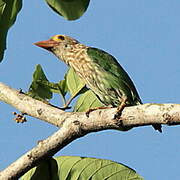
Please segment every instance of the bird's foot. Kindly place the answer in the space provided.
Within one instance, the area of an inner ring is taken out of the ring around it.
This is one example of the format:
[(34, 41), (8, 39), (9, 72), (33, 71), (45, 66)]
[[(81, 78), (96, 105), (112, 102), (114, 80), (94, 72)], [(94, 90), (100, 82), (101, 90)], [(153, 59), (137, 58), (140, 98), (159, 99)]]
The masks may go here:
[(126, 106), (127, 97), (125, 96), (124, 95), (121, 99), (121, 103), (120, 104), (117, 108), (117, 113), (115, 114), (114, 119), (119, 118), (117, 117), (121, 116), (123, 110)]
[(113, 107), (105, 106), (107, 107), (100, 107), (90, 108), (90, 109), (86, 111), (86, 116), (89, 117), (89, 114), (94, 111), (96, 110), (105, 109), (109, 109)]

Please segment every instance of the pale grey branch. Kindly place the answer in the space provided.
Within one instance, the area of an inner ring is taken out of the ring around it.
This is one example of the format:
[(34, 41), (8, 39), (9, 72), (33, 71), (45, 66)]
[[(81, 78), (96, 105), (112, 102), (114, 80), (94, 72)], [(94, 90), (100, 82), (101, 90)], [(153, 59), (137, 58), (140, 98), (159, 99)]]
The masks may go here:
[(65, 112), (57, 108), (34, 99), (18, 91), (7, 86), (0, 82), (0, 101), (2, 101), (13, 106), (21, 112), (42, 120), (62, 128), (45, 140), (39, 142), (38, 145), (28, 152), (21, 157), (4, 170), (0, 172), (0, 179), (11, 179), (18, 178), (28, 170), (38, 164), (42, 159), (46, 159), (52, 156), (66, 145), (74, 140), (87, 134), (88, 133), (108, 129), (126, 130), (133, 127), (149, 125), (157, 124), (172, 125), (176, 125), (180, 124), (180, 104), (157, 104), (151, 103), (137, 106), (125, 107), (121, 115), (118, 119), (114, 119), (116, 112), (116, 108), (109, 109), (103, 110), (99, 110), (91, 112), (89, 117), (86, 116), (85, 113), (79, 113)]

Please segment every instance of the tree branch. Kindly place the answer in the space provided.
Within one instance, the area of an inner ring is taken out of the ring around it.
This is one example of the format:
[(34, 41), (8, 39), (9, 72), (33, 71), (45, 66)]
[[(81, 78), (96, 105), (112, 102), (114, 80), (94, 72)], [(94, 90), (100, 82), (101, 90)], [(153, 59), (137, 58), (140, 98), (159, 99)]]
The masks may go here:
[(52, 156), (61, 149), (68, 144), (74, 140), (87, 134), (87, 133), (109, 129), (125, 130), (133, 127), (149, 125), (157, 124), (176, 125), (180, 124), (180, 104), (146, 104), (137, 106), (125, 107), (122, 113), (121, 117), (114, 119), (116, 112), (116, 108), (109, 109), (103, 110), (98, 110), (90, 113), (90, 116), (88, 117), (83, 113), (79, 113), (65, 112), (57, 108), (34, 99), (28, 96), (21, 92), (11, 88), (1, 83), (0, 84), (0, 101), (2, 101), (13, 106), (21, 112), (42, 120), (62, 128), (45, 140), (39, 142), (38, 145), (28, 152), (21, 157), (4, 170), (0, 172), (0, 179), (11, 179), (18, 178), (30, 169), (38, 164), (42, 160)]

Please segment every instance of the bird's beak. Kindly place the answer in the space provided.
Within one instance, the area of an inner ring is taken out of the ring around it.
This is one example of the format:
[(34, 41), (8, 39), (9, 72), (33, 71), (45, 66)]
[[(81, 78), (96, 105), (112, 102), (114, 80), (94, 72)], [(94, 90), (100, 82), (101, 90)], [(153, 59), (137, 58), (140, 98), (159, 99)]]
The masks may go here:
[(33, 44), (35, 45), (45, 49), (50, 50), (54, 47), (58, 45), (59, 45), (59, 43), (51, 39), (43, 41), (40, 41)]

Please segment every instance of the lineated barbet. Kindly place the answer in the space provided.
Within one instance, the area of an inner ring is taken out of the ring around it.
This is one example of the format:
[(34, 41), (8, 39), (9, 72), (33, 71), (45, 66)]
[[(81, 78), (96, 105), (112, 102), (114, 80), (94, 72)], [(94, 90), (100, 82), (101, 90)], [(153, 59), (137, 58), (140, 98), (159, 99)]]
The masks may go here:
[[(68, 65), (74, 69), (74, 70), (79, 76), (94, 93), (105, 106), (118, 107), (130, 106), (142, 104), (141, 100), (134, 85), (132, 81), (126, 72), (117, 61), (113, 56), (102, 50), (84, 45), (80, 43), (76, 40), (68, 36), (64, 35), (56, 35), (48, 40), (38, 42), (34, 43), (34, 44), (47, 50), (51, 52), (56, 56), (63, 61)], [(161, 132), (161, 125), (156, 124), (152, 126)]]

